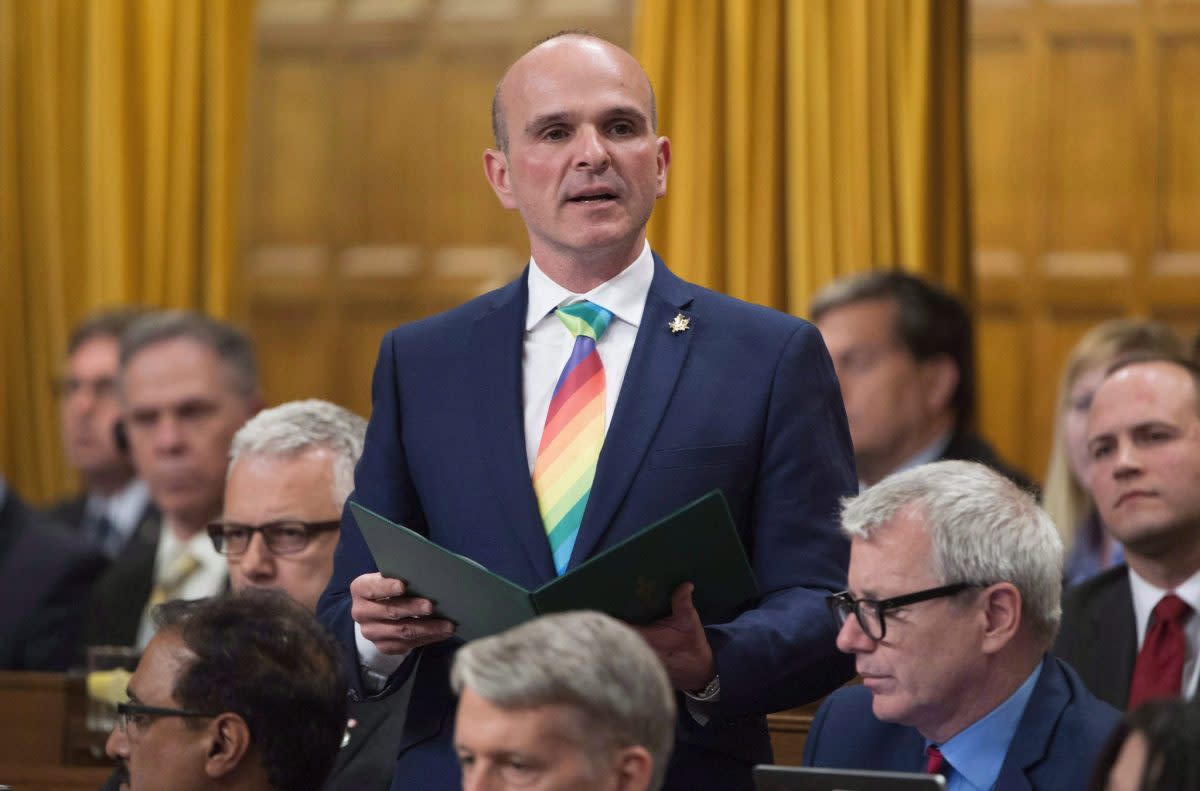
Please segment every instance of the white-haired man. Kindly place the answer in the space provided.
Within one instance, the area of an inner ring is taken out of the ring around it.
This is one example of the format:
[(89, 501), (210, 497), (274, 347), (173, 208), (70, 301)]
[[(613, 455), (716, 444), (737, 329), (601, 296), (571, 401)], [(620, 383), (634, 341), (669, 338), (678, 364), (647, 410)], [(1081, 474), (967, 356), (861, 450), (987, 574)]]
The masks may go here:
[(1064, 789), (1085, 787), (1093, 762), (1119, 718), (1119, 712), (1092, 696), (1071, 668), (1047, 653), (1059, 625), (1062, 546), (1053, 523), (1032, 497), (996, 473), (974, 462), (946, 461), (895, 474), (843, 503), (842, 530), (852, 540), (848, 591), (829, 597), (831, 609), (840, 624), (838, 648), (853, 655), (864, 684), (834, 692), (818, 711), (805, 750), (806, 765), (941, 773), (951, 789)]
[(459, 698), (454, 740), (462, 771), (464, 791), (506, 791), (519, 788), (546, 791), (654, 791), (661, 786), (674, 739), (675, 695), (662, 664), (646, 642), (629, 627), (599, 612), (581, 611), (543, 617), (496, 635), (470, 643), (456, 653), (450, 681)]
[[(353, 470), (362, 452), (366, 421), (343, 407), (322, 400), (310, 399), (286, 403), (259, 413), (239, 430), (232, 441), (222, 517), (207, 528), (215, 546), (227, 558), (231, 585), (235, 592), (256, 588), (277, 588), (312, 612), (331, 575), (342, 507), (353, 487)], [(407, 690), (382, 700), (355, 701), (350, 704), (351, 728), (322, 791), (387, 788), (393, 771), (395, 744), (402, 736)]]
[(238, 431), (231, 444), (222, 518), (207, 527), (217, 550), (227, 557), (231, 584), (235, 591), (253, 587), (281, 589), (312, 612), (331, 575), (342, 508), (352, 489), (354, 467), (362, 451), (366, 422), (354, 413), (329, 402), (311, 399), (287, 403), (259, 413)]

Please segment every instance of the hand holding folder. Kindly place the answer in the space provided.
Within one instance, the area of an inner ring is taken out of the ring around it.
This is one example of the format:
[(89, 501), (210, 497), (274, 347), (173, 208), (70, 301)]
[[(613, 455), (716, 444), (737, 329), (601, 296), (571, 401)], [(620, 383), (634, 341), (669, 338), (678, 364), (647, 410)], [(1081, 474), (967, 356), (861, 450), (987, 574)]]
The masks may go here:
[(468, 640), (497, 633), (541, 614), (579, 609), (596, 609), (633, 624), (647, 624), (669, 614), (671, 593), (684, 581), (695, 584), (694, 603), (704, 624), (725, 622), (758, 598), (757, 585), (723, 495), (715, 490), (531, 592), (490, 571), (466, 557), (451, 552), (351, 501), (352, 512), (382, 574), (405, 581), (408, 595), (432, 600), (436, 615), (457, 623), (456, 634)]

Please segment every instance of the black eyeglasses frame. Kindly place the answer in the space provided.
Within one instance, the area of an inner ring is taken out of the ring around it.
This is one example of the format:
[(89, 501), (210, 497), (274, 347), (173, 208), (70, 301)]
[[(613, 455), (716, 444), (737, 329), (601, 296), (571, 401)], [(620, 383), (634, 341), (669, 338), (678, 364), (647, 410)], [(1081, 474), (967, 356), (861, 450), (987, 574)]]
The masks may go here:
[(117, 715), (116, 720), (117, 727), (126, 732), (131, 722), (131, 718), (137, 716), (164, 717), (197, 718), (209, 718), (219, 716), (215, 714), (191, 710), (151, 706), (130, 702), (122, 702), (116, 704)]
[[(886, 612), (905, 606), (935, 599), (952, 596), (971, 588), (985, 588), (994, 583), (957, 582), (881, 600), (867, 599), (855, 599), (848, 590), (827, 596), (826, 603), (840, 630), (848, 616), (842, 614), (844, 609), (853, 613), (863, 633), (875, 642), (882, 641), (886, 636)], [(875, 637), (861, 613), (863, 605), (869, 605), (875, 612), (879, 625), (879, 635)]]
[[(258, 525), (251, 525), (237, 522), (221, 520), (207, 524), (207, 531), (217, 552), (225, 556), (238, 557), (246, 553), (255, 532), (261, 533), (268, 550), (273, 554), (280, 555), (296, 554), (304, 550), (312, 539), (312, 534), (339, 529), (341, 525), (340, 519), (320, 522), (306, 522), (302, 520), (288, 519), (269, 522)], [(303, 528), (305, 535), (304, 543), (298, 548), (281, 552), (273, 547), (267, 531), (282, 526), (297, 526)], [(228, 526), (235, 527), (249, 532), (246, 550), (234, 553), (228, 551), (225, 541), (224, 528)]]

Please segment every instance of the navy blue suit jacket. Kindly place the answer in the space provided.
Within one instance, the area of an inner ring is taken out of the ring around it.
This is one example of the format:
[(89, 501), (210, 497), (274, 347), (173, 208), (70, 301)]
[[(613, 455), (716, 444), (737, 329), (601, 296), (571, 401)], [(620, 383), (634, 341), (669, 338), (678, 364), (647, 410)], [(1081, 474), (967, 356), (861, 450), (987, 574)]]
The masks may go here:
[[(1098, 755), (1121, 717), (1119, 712), (1093, 696), (1068, 664), (1048, 654), (1043, 660), (1042, 671), (1017, 728), (994, 787), (998, 791), (1068, 791), (1085, 788)], [(871, 691), (858, 685), (836, 691), (819, 708), (805, 746), (804, 765), (817, 767), (923, 772), (925, 764), (925, 740), (915, 728), (880, 721), (873, 715)]]
[[(826, 593), (844, 588), (849, 545), (837, 530), (837, 499), (857, 488), (844, 410), (828, 354), (816, 329), (808, 322), (688, 284), (669, 272), (656, 256), (652, 285), (569, 567), (573, 567), (715, 487), (723, 490), (764, 594), (758, 604), (728, 623), (706, 628), (721, 680), (721, 696), (706, 727), (682, 714), (667, 788), (751, 788), (750, 767), (771, 755), (763, 714), (818, 698), (850, 676), (850, 662), (835, 651), (835, 627), (822, 601)], [(527, 302), (526, 277), (446, 313), (396, 328), (383, 339), (372, 386), (373, 408), (353, 499), (531, 590), (554, 577), (555, 571), (530, 478), (523, 430), (522, 349)], [(460, 775), (451, 746), (454, 700), (449, 690), (447, 668), (457, 640), (422, 649), (393, 788), (457, 789)], [(377, 568), (352, 518), (346, 515), (335, 557), (335, 570), (317, 611), (353, 655), (349, 582)], [(667, 325), (679, 312), (691, 318), (691, 329), (675, 334)]]
[(64, 527), (29, 508), (9, 489), (0, 493), (0, 599), (4, 604), (0, 611), (0, 670), (66, 671), (75, 659), (89, 590), (104, 566), (104, 560), (98, 552)]

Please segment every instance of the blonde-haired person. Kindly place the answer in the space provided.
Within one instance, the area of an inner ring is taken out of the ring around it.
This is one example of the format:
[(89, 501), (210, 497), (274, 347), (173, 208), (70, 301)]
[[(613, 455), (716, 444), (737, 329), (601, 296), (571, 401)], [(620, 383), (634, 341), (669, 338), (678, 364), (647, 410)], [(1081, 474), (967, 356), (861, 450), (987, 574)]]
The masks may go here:
[(1072, 350), (1064, 366), (1058, 391), (1053, 443), (1043, 493), (1043, 504), (1057, 526), (1068, 549), (1063, 573), (1068, 584), (1075, 584), (1120, 561), (1120, 546), (1109, 537), (1100, 521), (1085, 483), (1087, 462), (1086, 421), (1093, 395), (1111, 364), (1126, 354), (1145, 351), (1182, 356), (1183, 343), (1171, 328), (1159, 322), (1135, 319), (1113, 319), (1095, 326), (1085, 334)]

